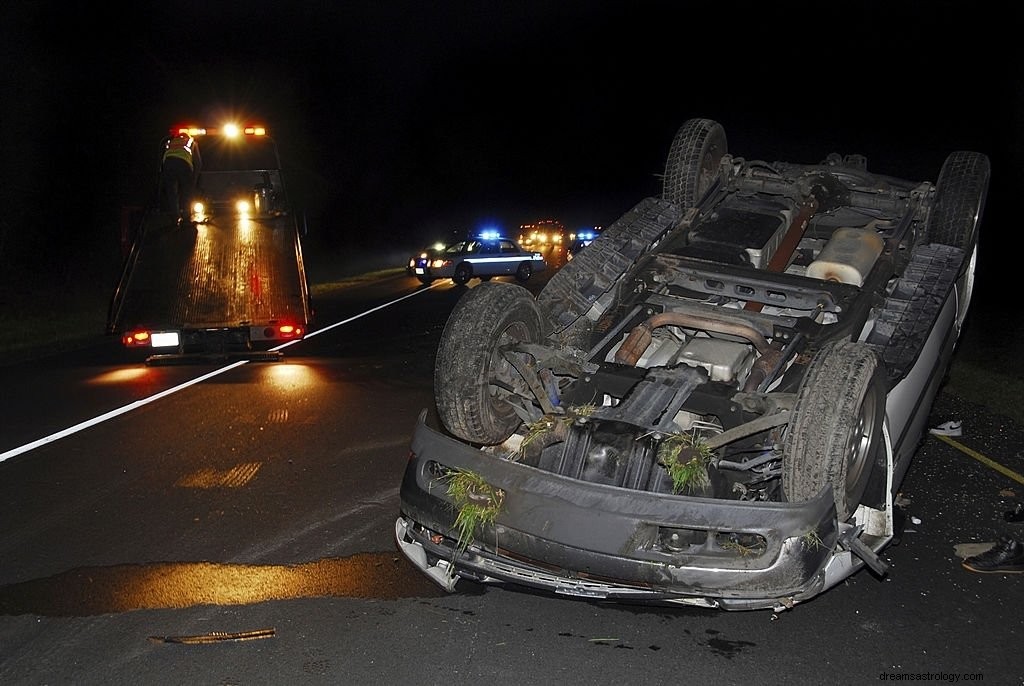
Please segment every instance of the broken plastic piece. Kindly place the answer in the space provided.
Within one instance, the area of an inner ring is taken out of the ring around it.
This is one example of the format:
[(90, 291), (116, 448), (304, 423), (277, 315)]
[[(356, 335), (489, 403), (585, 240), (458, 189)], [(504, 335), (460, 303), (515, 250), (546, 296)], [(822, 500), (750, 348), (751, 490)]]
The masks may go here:
[(962, 435), (962, 421), (950, 420), (928, 430), (931, 435), (937, 435), (958, 437)]

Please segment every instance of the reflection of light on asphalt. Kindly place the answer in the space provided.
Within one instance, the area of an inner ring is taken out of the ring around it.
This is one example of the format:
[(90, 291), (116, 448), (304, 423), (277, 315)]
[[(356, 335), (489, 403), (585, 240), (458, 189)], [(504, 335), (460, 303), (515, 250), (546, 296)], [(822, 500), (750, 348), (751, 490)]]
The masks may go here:
[(238, 465), (227, 470), (219, 470), (207, 467), (183, 476), (175, 485), (180, 487), (205, 489), (220, 488), (238, 488), (247, 485), (260, 469), (261, 463), (255, 462)]
[(437, 597), (446, 594), (397, 553), (362, 553), (346, 558), (331, 558), (295, 565), (242, 565), (193, 562), (82, 568), (46, 578), (0, 587), (0, 615), (85, 616), (140, 609), (185, 608), (206, 605), (240, 605), (276, 600), (324, 597), (366, 598), (388, 600), (416, 597)]
[(281, 363), (263, 367), (258, 370), (261, 381), (266, 383), (278, 390), (289, 391), (303, 390), (314, 387), (317, 380), (317, 375), (313, 367), (303, 364), (286, 361)]
[[(85, 429), (126, 413), (132, 410), (246, 364), (247, 360), (240, 360), (188, 381), (122, 407), (110, 411), (97, 417), (89, 419), (40, 439), (0, 453), (0, 462), (73, 434)], [(340, 321), (308, 333), (304, 338), (310, 338), (316, 335), (352, 322), (358, 319), (425, 292), (430, 289), (420, 289)], [(209, 232), (203, 224), (197, 227), (197, 254), (201, 248), (209, 252)], [(305, 339), (295, 339), (271, 349), (273, 351), (278, 351), (298, 343)], [(436, 283), (429, 288), (435, 288), (440, 283)], [(203, 259), (209, 259), (207, 254)]]
[(115, 384), (126, 383), (138, 380), (149, 375), (151, 371), (149, 367), (127, 367), (125, 368), (115, 369), (98, 374), (87, 381), (87, 383), (97, 385)]

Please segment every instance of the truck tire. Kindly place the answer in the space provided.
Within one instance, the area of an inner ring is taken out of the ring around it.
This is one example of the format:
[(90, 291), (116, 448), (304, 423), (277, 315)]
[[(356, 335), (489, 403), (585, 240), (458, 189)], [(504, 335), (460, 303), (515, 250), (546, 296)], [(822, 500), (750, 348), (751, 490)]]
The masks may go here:
[(490, 445), (503, 443), (522, 422), (507, 400), (520, 396), (533, 398), (528, 384), (499, 351), (499, 346), (517, 342), (539, 343), (541, 327), (540, 315), (530, 292), (516, 284), (494, 281), (481, 284), (465, 293), (456, 304), (444, 328), (436, 355), (434, 378), (435, 398), (441, 422), (453, 435), (475, 444)]
[(977, 259), (979, 224), (985, 205), (991, 172), (990, 159), (984, 154), (966, 151), (958, 151), (950, 154), (945, 160), (936, 183), (935, 199), (927, 221), (927, 235), (930, 242), (961, 248), (965, 251), (966, 258), (959, 277), (956, 327), (960, 330), (967, 313), (973, 293), (974, 278)]
[(667, 156), (663, 184), (662, 198), (674, 204), (687, 208), (695, 206), (714, 183), (723, 157), (727, 152), (727, 138), (723, 127), (712, 119), (688, 119), (676, 133)]
[(786, 499), (792, 502), (807, 501), (818, 495), (826, 485), (831, 484), (839, 521), (846, 521), (858, 507), (874, 468), (885, 466), (883, 431), (886, 391), (885, 380), (876, 355), (867, 344), (848, 341), (839, 341), (824, 346), (812, 359), (800, 385), (783, 442), (782, 485)]

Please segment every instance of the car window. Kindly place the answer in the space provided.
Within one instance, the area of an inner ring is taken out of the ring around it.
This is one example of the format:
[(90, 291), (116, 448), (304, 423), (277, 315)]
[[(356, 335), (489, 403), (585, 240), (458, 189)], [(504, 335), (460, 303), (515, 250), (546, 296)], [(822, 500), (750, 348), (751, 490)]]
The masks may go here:
[(500, 248), (502, 253), (514, 253), (518, 252), (515, 244), (510, 241), (501, 241)]

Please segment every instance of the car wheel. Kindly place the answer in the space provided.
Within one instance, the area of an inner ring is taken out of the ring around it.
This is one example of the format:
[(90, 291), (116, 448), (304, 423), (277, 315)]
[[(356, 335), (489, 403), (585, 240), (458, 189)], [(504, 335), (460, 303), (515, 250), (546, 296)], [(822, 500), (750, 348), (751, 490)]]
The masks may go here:
[(522, 262), (519, 266), (516, 272), (515, 277), (520, 283), (524, 283), (528, 281), (532, 275), (533, 271), (532, 266), (527, 262)]
[(435, 398), (441, 422), (453, 434), (472, 443), (493, 445), (501, 443), (511, 435), (522, 421), (507, 400), (519, 396), (532, 397), (528, 384), (501, 353), (500, 347), (518, 342), (539, 343), (541, 326), (539, 313), (530, 292), (519, 285), (501, 282), (488, 282), (468, 291), (459, 300), (446, 323), (437, 351), (434, 376)]
[(584, 317), (604, 294), (608, 292), (666, 232), (677, 226), (683, 215), (683, 209), (662, 200), (648, 197), (603, 231), (592, 243), (554, 273), (537, 297), (537, 304), (543, 316), (547, 331), (562, 332), (578, 321), (582, 324), (590, 320)]
[(422, 284), (429, 285), (434, 281), (433, 277), (425, 275), (421, 275), (417, 277)]
[(838, 516), (841, 521), (848, 519), (858, 507), (875, 465), (885, 465), (883, 433), (886, 387), (876, 354), (865, 344), (841, 340), (823, 347), (811, 361), (799, 388), (783, 443), (782, 486), (787, 500), (794, 502), (807, 501), (818, 495), (827, 484), (831, 484)]
[(453, 282), (458, 285), (465, 285), (472, 277), (472, 269), (470, 265), (466, 263), (460, 263), (454, 271), (452, 278)]
[(960, 330), (972, 297), (978, 245), (978, 226), (985, 206), (991, 171), (990, 159), (984, 154), (966, 151), (958, 151), (950, 154), (945, 160), (936, 183), (936, 195), (927, 224), (927, 235), (930, 242), (961, 248), (966, 252), (966, 259), (961, 271), (957, 307), (957, 330)]
[(695, 206), (713, 184), (717, 176), (721, 160), (727, 152), (727, 138), (723, 127), (711, 119), (689, 119), (677, 131), (670, 148), (665, 167), (662, 198), (672, 203), (687, 208)]

